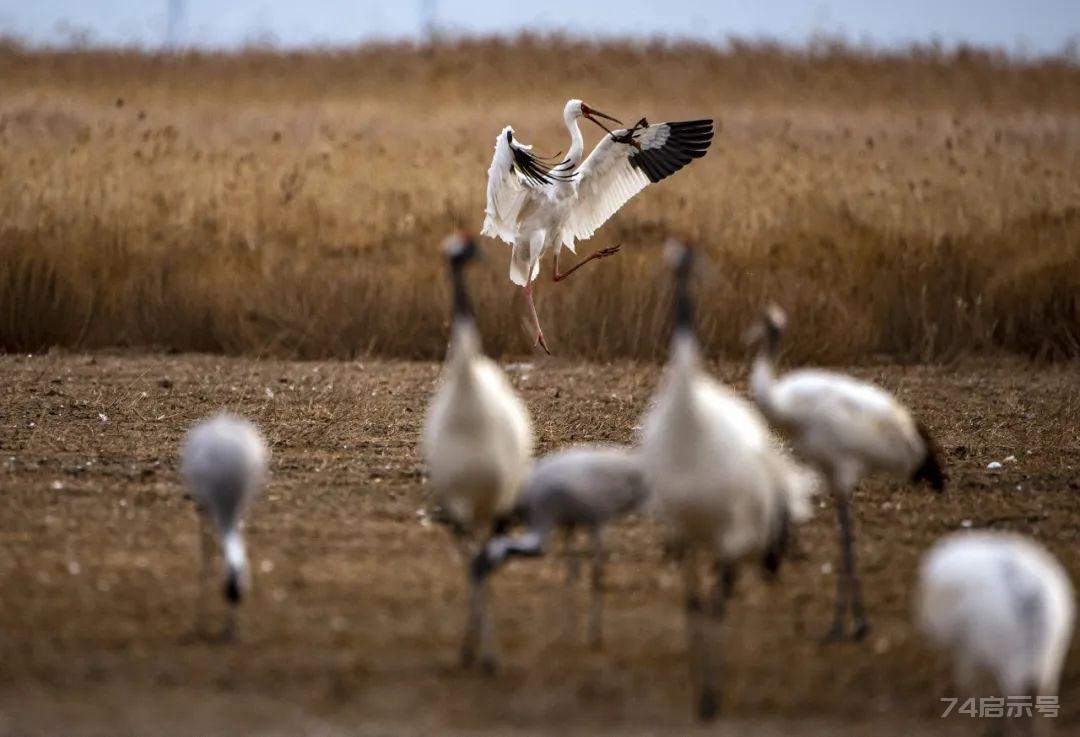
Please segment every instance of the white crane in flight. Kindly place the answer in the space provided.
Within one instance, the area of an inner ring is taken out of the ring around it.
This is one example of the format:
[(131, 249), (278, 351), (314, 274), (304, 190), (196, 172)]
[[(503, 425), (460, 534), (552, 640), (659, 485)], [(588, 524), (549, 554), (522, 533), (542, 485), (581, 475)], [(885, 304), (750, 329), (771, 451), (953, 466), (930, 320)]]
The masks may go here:
[[(531, 147), (515, 140), (512, 126), (505, 127), (496, 140), (494, 156), (488, 175), (486, 216), (481, 234), (499, 238), (512, 246), (510, 279), (524, 289), (536, 333), (536, 344), (549, 353), (534, 305), (532, 283), (538, 276), (543, 255), (554, 251), (553, 281), (558, 282), (589, 261), (617, 254), (619, 246), (607, 247), (593, 253), (563, 273), (559, 268), (559, 252), (564, 245), (576, 254), (575, 241), (587, 239), (638, 192), (680, 170), (696, 158), (704, 156), (714, 136), (712, 119), (651, 124), (643, 118), (630, 129), (609, 130), (598, 118), (621, 122), (584, 104), (581, 100), (573, 99), (567, 102), (562, 115), (572, 140), (565, 157), (557, 163), (531, 153)], [(584, 117), (609, 132), (583, 162), (584, 143), (578, 120)]]

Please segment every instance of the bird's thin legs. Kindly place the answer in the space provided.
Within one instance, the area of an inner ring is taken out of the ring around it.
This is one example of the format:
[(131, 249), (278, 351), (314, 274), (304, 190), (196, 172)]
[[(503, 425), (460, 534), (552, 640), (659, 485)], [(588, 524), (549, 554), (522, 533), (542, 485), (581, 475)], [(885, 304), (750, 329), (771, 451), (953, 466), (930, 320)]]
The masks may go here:
[(563, 617), (563, 640), (576, 640), (579, 624), (576, 591), (580, 577), (580, 561), (578, 553), (573, 544), (574, 529), (568, 528), (563, 532), (562, 553), (566, 563), (566, 574), (564, 586)]
[(533, 298), (533, 285), (531, 279), (524, 287), (524, 292), (536, 332), (534, 345), (542, 348), (546, 354), (550, 355), (550, 351), (547, 346), (540, 324)]
[(222, 642), (231, 643), (237, 639), (238, 626), (239, 608), (236, 603), (228, 603), (224, 624), (221, 634)]
[(194, 633), (196, 637), (206, 637), (210, 635), (208, 610), (211, 594), (211, 584), (213, 576), (212, 564), (214, 553), (214, 533), (208, 512), (200, 507), (197, 512), (198, 517), (200, 544), (200, 576), (194, 626)]
[(684, 575), (686, 596), (685, 605), (691, 685), (693, 689), (696, 715), (703, 720), (709, 720), (715, 717), (718, 703), (713, 676), (711, 660), (711, 650), (706, 631), (708, 627), (706, 621), (700, 588), (697, 550), (687, 550), (682, 562)]
[(590, 647), (597, 650), (601, 649), (602, 643), (602, 631), (604, 572), (604, 566), (605, 558), (603, 548), (603, 541), (602, 530), (598, 525), (590, 529), (590, 539), (592, 559), (591, 592), (588, 629), (588, 638)]
[(720, 704), (720, 690), (717, 680), (720, 676), (723, 660), (723, 635), (722, 628), (727, 602), (734, 584), (734, 568), (723, 561), (715, 560), (713, 569), (714, 575), (713, 589), (703, 616), (706, 635), (704, 645), (707, 654), (709, 670), (707, 682), (710, 688), (703, 692), (703, 697), (699, 704), (699, 718), (706, 720), (711, 719), (718, 713)]
[(851, 635), (851, 640), (861, 640), (866, 634), (870, 626), (865, 616), (860, 587), (855, 569), (855, 562), (852, 521), (850, 511), (850, 489), (834, 488), (834, 495), (839, 529), (841, 560), (841, 566), (837, 578), (837, 596), (833, 623), (825, 638), (826, 642), (844, 639), (845, 610), (851, 608), (853, 628)]
[(472, 667), (476, 661), (478, 641), (478, 630), (481, 602), (479, 595), (481, 582), (473, 579), (471, 575), (471, 569), (467, 569), (466, 573), (467, 587), (468, 585), (466, 616), (464, 634), (461, 649), (461, 661), (462, 667), (467, 669)]
[(467, 585), (467, 602), (465, 626), (461, 650), (461, 665), (467, 669), (479, 664), (484, 670), (493, 670), (495, 665), (493, 656), (490, 650), (490, 635), (486, 618), (486, 605), (487, 577), (477, 577), (472, 574), (472, 562), (478, 551), (472, 536), (462, 527), (452, 528), (455, 542), (463, 563)]
[(735, 584), (735, 568), (720, 560), (714, 562), (714, 571), (715, 579), (711, 602), (711, 613), (715, 618), (722, 619), (726, 610), (726, 604)]
[(466, 574), (469, 581), (468, 608), (465, 635), (462, 647), (462, 664), (466, 669), (478, 664), (484, 672), (492, 672), (495, 668), (495, 660), (491, 648), (491, 636), (486, 611), (486, 598), (488, 582), (486, 578), (476, 579), (470, 575), (471, 567), (466, 565)]
[(575, 271), (590, 261), (598, 259), (602, 259), (617, 254), (621, 249), (621, 245), (615, 245), (615, 246), (599, 249), (580, 261), (565, 272), (559, 272), (559, 252), (555, 251), (552, 276), (554, 282), (558, 282), (566, 278)]
[[(1051, 721), (1046, 717), (1036, 712), (1030, 715), (1026, 715), (1021, 718), (1020, 723), (1022, 725), (1018, 731), (1026, 737), (1048, 737), (1051, 733)], [(1030, 703), (1035, 704), (1038, 696), (1048, 694), (1041, 694), (1036, 686), (1032, 685), (1027, 691)]]

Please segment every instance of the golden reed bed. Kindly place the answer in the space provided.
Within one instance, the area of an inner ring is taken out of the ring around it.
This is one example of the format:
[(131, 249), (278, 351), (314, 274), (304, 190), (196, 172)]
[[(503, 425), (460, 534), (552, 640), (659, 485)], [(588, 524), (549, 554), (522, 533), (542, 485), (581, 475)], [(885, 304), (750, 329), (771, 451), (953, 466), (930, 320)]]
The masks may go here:
[[(659, 263), (659, 245), (671, 231), (686, 234), (710, 254), (701, 279), (703, 337), (713, 351), (741, 356), (741, 334), (765, 299), (777, 299), (795, 316), (790, 351), (795, 360), (850, 361), (874, 353), (905, 360), (947, 360), (959, 354), (1009, 351), (1044, 358), (1080, 357), (1080, 67), (1060, 60), (1021, 65), (990, 54), (922, 51), (884, 57), (831, 46), (800, 53), (740, 44), (725, 52), (700, 45), (587, 44), (551, 38), (370, 46), (349, 52), (158, 56), (130, 52), (40, 52), (7, 44), (0, 51), (0, 349), (121, 346), (307, 357), (364, 355), (434, 358), (445, 348), (447, 300), (436, 243), (451, 227), (480, 228), (493, 138), (506, 122), (545, 155), (566, 146), (560, 111), (567, 97), (579, 97), (628, 121), (713, 116), (719, 132), (709, 156), (629, 203), (584, 248), (623, 243), (621, 255), (587, 267), (564, 284), (540, 283), (538, 304), (552, 350), (564, 356), (655, 358), (665, 350), (667, 281)], [(488, 261), (473, 277), (486, 345), (496, 355), (529, 351), (522, 298), (507, 280), (509, 250), (501, 242), (485, 241)]]

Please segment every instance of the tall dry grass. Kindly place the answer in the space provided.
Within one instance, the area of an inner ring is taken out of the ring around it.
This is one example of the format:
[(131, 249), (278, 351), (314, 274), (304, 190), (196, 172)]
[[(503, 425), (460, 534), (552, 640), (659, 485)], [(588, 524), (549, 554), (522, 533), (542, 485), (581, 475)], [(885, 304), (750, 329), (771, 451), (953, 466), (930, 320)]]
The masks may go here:
[[(452, 227), (478, 228), (482, 221), (485, 175), (495, 134), (508, 121), (544, 154), (566, 146), (560, 107), (572, 95), (628, 120), (714, 116), (719, 132), (709, 156), (628, 204), (583, 249), (623, 243), (619, 257), (588, 266), (564, 284), (541, 283), (537, 298), (551, 346), (561, 355), (657, 357), (665, 348), (667, 284), (657, 248), (668, 233), (686, 233), (709, 255), (700, 278), (704, 338), (714, 352), (738, 353), (741, 333), (766, 299), (778, 300), (795, 316), (791, 350), (799, 360), (848, 361), (873, 353), (909, 360), (946, 360), (958, 354), (1009, 351), (1049, 358), (1080, 356), (1080, 68), (1061, 61), (1022, 65), (991, 54), (922, 52), (877, 57), (834, 47), (798, 53), (754, 45), (722, 51), (695, 45), (585, 44), (555, 38), (367, 47), (345, 53), (150, 56), (131, 52), (29, 52), (9, 43), (0, 53), (0, 349), (123, 346), (313, 357), (367, 354), (435, 358), (445, 350), (447, 300), (436, 243)], [(524, 304), (507, 279), (509, 249), (487, 241), (488, 261), (472, 276), (488, 349), (501, 354), (525, 353)]]

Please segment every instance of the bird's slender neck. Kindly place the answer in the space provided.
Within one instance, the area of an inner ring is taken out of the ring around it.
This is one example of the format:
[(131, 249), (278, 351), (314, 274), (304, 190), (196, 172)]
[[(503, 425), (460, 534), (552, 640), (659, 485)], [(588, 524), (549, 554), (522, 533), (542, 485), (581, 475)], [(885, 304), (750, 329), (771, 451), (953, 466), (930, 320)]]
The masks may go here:
[(694, 317), (694, 306), (689, 284), (689, 273), (676, 273), (675, 280), (674, 329), (676, 335), (685, 334), (696, 340), (696, 331)]
[(584, 151), (584, 145), (583, 136), (579, 124), (579, 117), (572, 115), (566, 115), (564, 120), (571, 137), (571, 144), (567, 152), (565, 159), (567, 161), (565, 168), (572, 168), (577, 166), (582, 160)]
[(452, 261), (450, 265), (450, 270), (453, 296), (450, 353), (451, 364), (467, 364), (480, 350), (480, 343), (473, 310), (464, 277), (464, 264)]
[(223, 543), (226, 572), (225, 597), (230, 604), (238, 604), (243, 596), (247, 574), (247, 557), (243, 540), (235, 526), (224, 535)]
[(452, 324), (448, 366), (452, 368), (462, 369), (472, 364), (473, 360), (480, 352), (481, 347), (479, 334), (475, 322), (471, 317), (465, 318), (455, 318)]
[(752, 362), (750, 378), (750, 389), (755, 401), (766, 416), (770, 419), (774, 419), (776, 408), (773, 395), (776, 379), (775, 365), (778, 348), (779, 336), (767, 327), (765, 335)]
[(699, 349), (694, 320), (694, 308), (689, 286), (689, 274), (677, 273), (675, 277), (675, 286), (674, 329), (671, 346), (671, 362), (677, 380), (688, 388), (698, 371), (700, 362)]
[(457, 262), (452, 262), (450, 266), (452, 289), (452, 313), (455, 321), (464, 319), (470, 321), (474, 319), (473, 309), (464, 278), (464, 264)]

